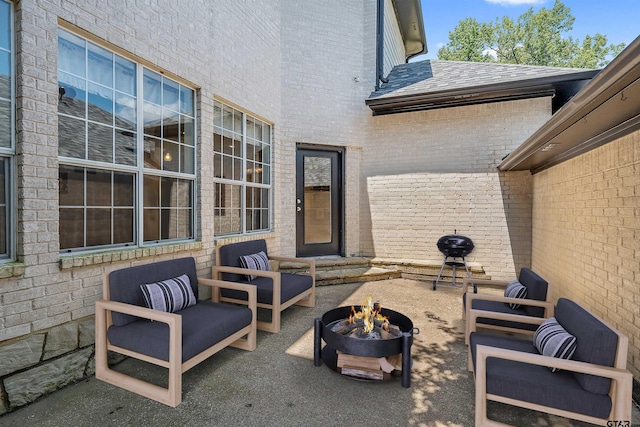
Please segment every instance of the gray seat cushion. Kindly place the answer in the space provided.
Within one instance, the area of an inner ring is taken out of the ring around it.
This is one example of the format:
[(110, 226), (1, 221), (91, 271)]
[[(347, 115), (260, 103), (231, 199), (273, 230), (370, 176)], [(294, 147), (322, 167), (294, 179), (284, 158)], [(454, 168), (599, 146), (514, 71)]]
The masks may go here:
[[(188, 360), (234, 333), (251, 324), (252, 318), (251, 310), (247, 307), (202, 301), (195, 305), (176, 313), (182, 316), (182, 363)], [(169, 361), (169, 328), (166, 323), (141, 319), (122, 326), (111, 325), (107, 333), (109, 342), (114, 345), (166, 361)]]
[[(286, 273), (281, 273), (281, 303), (284, 303), (294, 297), (311, 288), (313, 284), (313, 280), (311, 276)], [(273, 282), (271, 278), (259, 277), (251, 281), (244, 280), (241, 282), (255, 285), (257, 288), (257, 299), (258, 303), (271, 305), (273, 302)], [(232, 298), (242, 300), (247, 300), (247, 293), (240, 291), (221, 288), (221, 295), (226, 298)]]
[[(142, 290), (141, 292), (140, 285), (147, 284), (178, 277), (184, 274), (188, 274), (195, 297), (198, 300), (198, 291), (196, 267), (194, 258), (190, 257), (158, 262), (117, 270), (109, 273), (109, 300), (145, 307)], [(113, 312), (112, 315), (113, 324), (117, 326), (122, 326), (140, 319), (139, 317)]]
[[(487, 393), (497, 395), (588, 415), (593, 417), (604, 418), (608, 417), (611, 411), (612, 403), (608, 395), (595, 394), (585, 390), (577, 380), (573, 372), (561, 371), (553, 373), (546, 367), (513, 361), (494, 358), (487, 358)], [(494, 334), (476, 333), (470, 334), (470, 346), (474, 368), (476, 364), (476, 345), (483, 345), (514, 350), (529, 353), (538, 354), (531, 341)]]

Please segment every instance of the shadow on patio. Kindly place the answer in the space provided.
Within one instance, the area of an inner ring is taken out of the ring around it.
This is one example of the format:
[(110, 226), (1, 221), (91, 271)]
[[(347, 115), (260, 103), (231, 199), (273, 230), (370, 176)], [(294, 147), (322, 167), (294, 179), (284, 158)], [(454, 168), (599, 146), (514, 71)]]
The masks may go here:
[[(474, 406), (474, 389), (472, 376), (466, 370), (466, 352), (462, 332), (460, 289), (443, 286), (432, 292), (430, 283), (403, 279), (318, 287), (316, 308), (293, 307), (283, 312), (282, 331), (278, 334), (259, 332), (256, 352), (246, 352), (230, 348), (221, 351), (183, 375), (183, 403), (174, 409), (91, 378), (50, 395), (0, 418), (2, 425), (74, 426), (105, 425), (222, 426), (370, 426), (473, 426)], [(402, 388), (400, 379), (365, 382), (344, 377), (324, 366), (313, 366), (313, 320), (331, 308), (361, 303), (369, 295), (386, 307), (407, 315), (421, 332), (414, 337), (412, 350), (413, 368), (410, 388)], [(586, 426), (586, 424), (497, 404), (489, 404), (489, 417), (520, 426)], [(116, 368), (128, 372), (140, 372), (162, 384), (166, 381), (163, 369), (128, 359)], [(640, 421), (635, 410), (634, 422)]]

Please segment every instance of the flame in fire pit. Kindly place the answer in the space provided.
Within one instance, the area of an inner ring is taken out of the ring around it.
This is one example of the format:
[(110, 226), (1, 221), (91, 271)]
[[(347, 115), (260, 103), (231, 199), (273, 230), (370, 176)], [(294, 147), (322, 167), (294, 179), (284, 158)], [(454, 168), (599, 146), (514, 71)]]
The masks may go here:
[(371, 296), (368, 296), (361, 306), (361, 311), (356, 312), (355, 307), (351, 306), (351, 313), (349, 317), (349, 324), (355, 324), (357, 320), (362, 319), (363, 323), (363, 327), (362, 331), (364, 334), (368, 334), (373, 331), (376, 319), (380, 323), (380, 327), (386, 331), (389, 331), (389, 326), (388, 317), (381, 315), (380, 312), (382, 308), (379, 303), (373, 304)]

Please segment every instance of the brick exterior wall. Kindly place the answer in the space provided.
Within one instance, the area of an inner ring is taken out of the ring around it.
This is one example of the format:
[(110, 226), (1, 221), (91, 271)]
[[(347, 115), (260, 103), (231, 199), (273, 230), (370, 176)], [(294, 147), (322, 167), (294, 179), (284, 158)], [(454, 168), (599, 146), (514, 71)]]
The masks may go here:
[(574, 299), (629, 337), (629, 353), (628, 366), (636, 379), (640, 376), (640, 320), (638, 316), (640, 273), (640, 131), (631, 134), (533, 176), (534, 195), (533, 206), (533, 245), (532, 266), (552, 284), (552, 300), (562, 297)]
[[(272, 123), (280, 123), (281, 88), (280, 11), (278, 2), (252, 2), (218, 1), (213, 4), (192, 0), (186, 2), (117, 0), (107, 2), (23, 0), (15, 3), (16, 49), (17, 254), (17, 262), (0, 266), (0, 376), (0, 413), (30, 402), (45, 393), (93, 373), (92, 351), (94, 302), (102, 296), (102, 277), (105, 272), (137, 264), (184, 256), (195, 256), (200, 276), (211, 277), (210, 268), (214, 262), (216, 240), (213, 231), (213, 210), (205, 207), (214, 205), (213, 164), (213, 97), (218, 97)], [(57, 36), (59, 25), (80, 32), (95, 42), (197, 88), (198, 175), (197, 242), (67, 256), (59, 254), (57, 98)], [(274, 163), (279, 164), (278, 156), (291, 156), (289, 152), (276, 149)], [(266, 237), (275, 252), (277, 248), (272, 234), (251, 237)], [(291, 178), (278, 174), (274, 188)], [(202, 288), (202, 296), (206, 298), (208, 290)]]
[(403, 258), (441, 261), (443, 256), (436, 247), (437, 238), (455, 231), (473, 239), (475, 248), (468, 260), (481, 263), (488, 275), (497, 279), (513, 278), (522, 266), (530, 266), (531, 216), (531, 178), (529, 172), (498, 173), (496, 167), (504, 156), (514, 149), (550, 117), (551, 107), (549, 98), (526, 100), (372, 117), (363, 157), (361, 192), (361, 251), (363, 255), (391, 258)]

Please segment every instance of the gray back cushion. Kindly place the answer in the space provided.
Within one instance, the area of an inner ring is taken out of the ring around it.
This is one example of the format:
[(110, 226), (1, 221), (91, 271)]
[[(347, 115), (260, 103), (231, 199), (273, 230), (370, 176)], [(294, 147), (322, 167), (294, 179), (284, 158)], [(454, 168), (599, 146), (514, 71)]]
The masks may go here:
[[(219, 258), (217, 261), (218, 265), (222, 266), (241, 267), (240, 260), (240, 256), (248, 255), (263, 251), (268, 255), (266, 243), (264, 239), (257, 240), (234, 243), (222, 246), (219, 249)], [(227, 273), (222, 273), (222, 279), (225, 280), (235, 282), (248, 280), (245, 275)]]
[[(521, 284), (527, 288), (527, 298), (541, 301), (545, 301), (547, 297), (548, 286), (548, 282), (530, 269), (528, 268), (522, 268), (520, 272), (519, 281)], [(529, 316), (542, 317), (544, 314), (544, 307), (538, 307), (524, 306), (525, 311)]]
[[(593, 315), (571, 300), (560, 298), (555, 309), (555, 316), (557, 321), (571, 334), (577, 338), (577, 347), (572, 359), (588, 363), (612, 367), (614, 364), (618, 340), (617, 334)], [(577, 380), (584, 389), (597, 394), (607, 394), (610, 389), (610, 379), (586, 374), (574, 373)]]
[[(131, 304), (144, 307), (145, 305), (140, 285), (158, 282), (159, 281), (177, 277), (183, 274), (188, 274), (196, 300), (198, 299), (198, 291), (196, 267), (194, 258), (188, 257), (172, 260), (164, 261), (126, 268), (114, 271), (109, 274), (109, 286), (110, 300)], [(139, 317), (113, 312), (112, 315), (113, 324), (117, 326), (123, 326), (134, 321), (139, 319)]]

